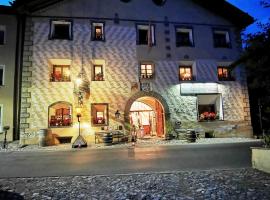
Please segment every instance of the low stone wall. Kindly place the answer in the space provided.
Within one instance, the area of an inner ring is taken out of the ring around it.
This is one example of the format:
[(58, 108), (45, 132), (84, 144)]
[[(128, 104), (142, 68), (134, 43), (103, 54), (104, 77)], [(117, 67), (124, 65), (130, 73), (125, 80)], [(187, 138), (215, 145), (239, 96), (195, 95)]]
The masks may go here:
[(252, 167), (259, 170), (269, 173), (270, 173), (270, 149), (268, 148), (252, 148)]

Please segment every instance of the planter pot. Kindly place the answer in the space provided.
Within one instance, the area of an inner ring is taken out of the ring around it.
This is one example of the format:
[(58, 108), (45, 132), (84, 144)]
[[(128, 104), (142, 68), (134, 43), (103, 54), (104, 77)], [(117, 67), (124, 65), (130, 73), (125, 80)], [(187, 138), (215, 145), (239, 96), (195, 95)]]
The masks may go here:
[(269, 173), (270, 173), (270, 148), (263, 148), (253, 147), (251, 148), (252, 152), (252, 167), (259, 170)]

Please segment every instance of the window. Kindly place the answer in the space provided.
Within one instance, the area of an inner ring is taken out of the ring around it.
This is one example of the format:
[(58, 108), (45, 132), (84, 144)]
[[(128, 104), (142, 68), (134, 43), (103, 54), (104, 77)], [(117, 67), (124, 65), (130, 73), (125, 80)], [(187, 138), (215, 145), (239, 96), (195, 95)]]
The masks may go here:
[(214, 47), (217, 48), (229, 48), (231, 47), (230, 40), (229, 31), (225, 30), (214, 30), (213, 33), (214, 43)]
[(141, 64), (140, 67), (140, 74), (142, 79), (148, 79), (153, 78), (154, 73), (154, 69), (153, 64)]
[(69, 82), (71, 81), (70, 76), (70, 66), (68, 65), (53, 65), (53, 67), (50, 79), (51, 82)]
[(5, 71), (5, 67), (0, 65), (0, 86), (3, 86), (4, 84), (4, 77)]
[(216, 120), (216, 119), (223, 120), (223, 107), (222, 98), (220, 94), (216, 94), (218, 95), (199, 95), (197, 96), (198, 102), (198, 109), (199, 121), (203, 121)]
[(108, 117), (109, 119), (108, 110), (108, 104), (101, 103), (99, 104), (93, 104), (91, 105), (92, 117), (92, 125), (95, 126), (107, 126), (108, 124)]
[(176, 27), (176, 46), (178, 47), (185, 46), (190, 47), (194, 46), (193, 36), (193, 32), (192, 28)]
[(231, 74), (231, 70), (227, 67), (218, 67), (218, 80), (221, 81), (233, 81), (235, 80), (233, 76)]
[(103, 65), (94, 65), (93, 70), (93, 80), (96, 81), (104, 81), (104, 80)]
[(180, 81), (190, 81), (195, 79), (192, 73), (192, 66), (180, 66), (179, 69), (179, 77)]
[(97, 22), (99, 23), (93, 22), (92, 25), (92, 40), (100, 41), (104, 41), (105, 40), (104, 27), (105, 26), (103, 22)]
[(3, 126), (2, 122), (3, 116), (3, 105), (0, 105), (0, 134), (3, 130), (2, 131)]
[(70, 21), (64, 20), (54, 21), (55, 20), (51, 21), (51, 26), (50, 39), (70, 40), (72, 40), (72, 22)]
[(72, 126), (72, 107), (70, 103), (64, 102), (59, 102), (52, 104), (49, 108), (49, 127), (67, 127)]
[(0, 45), (4, 45), (5, 43), (5, 26), (1, 26), (0, 24)]
[(151, 24), (147, 25), (137, 25), (137, 44), (140, 45), (146, 45), (151, 46), (155, 45), (155, 29), (154, 25), (150, 25)]

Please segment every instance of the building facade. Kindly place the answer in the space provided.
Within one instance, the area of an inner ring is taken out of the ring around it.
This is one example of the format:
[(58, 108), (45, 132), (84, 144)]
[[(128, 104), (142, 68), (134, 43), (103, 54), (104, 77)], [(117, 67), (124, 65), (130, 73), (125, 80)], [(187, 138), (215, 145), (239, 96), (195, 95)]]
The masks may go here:
[[(130, 126), (144, 131), (141, 134), (162, 137), (166, 135), (169, 124), (182, 123), (182, 128), (193, 128), (203, 130), (214, 130), (219, 137), (238, 136), (251, 136), (252, 130), (250, 119), (248, 93), (244, 68), (240, 66), (233, 70), (228, 67), (239, 58), (241, 51), (240, 30), (252, 22), (252, 18), (225, 2), (220, 1), (229, 11), (218, 14), (222, 7), (211, 7), (189, 0), (148, 1), (142, 0), (132, 1), (110, 0), (66, 0), (41, 7), (28, 13), (26, 19), (22, 69), (22, 88), (20, 110), (20, 139), (22, 143), (37, 143), (39, 129), (50, 129), (55, 138), (64, 137), (73, 137), (73, 141), (78, 134), (77, 108), (80, 108), (81, 133), (88, 142), (93, 142), (95, 132), (105, 129), (124, 129)], [(242, 17), (242, 23), (237, 17)]]
[[(10, 128), (7, 135), (7, 140), (11, 141), (15, 139), (14, 136), (14, 100), (15, 72), (16, 53), (17, 21), (15, 13), (10, 7), (0, 6), (0, 132), (3, 133), (3, 126), (9, 126)], [(0, 134), (0, 141), (3, 141), (4, 134)]]

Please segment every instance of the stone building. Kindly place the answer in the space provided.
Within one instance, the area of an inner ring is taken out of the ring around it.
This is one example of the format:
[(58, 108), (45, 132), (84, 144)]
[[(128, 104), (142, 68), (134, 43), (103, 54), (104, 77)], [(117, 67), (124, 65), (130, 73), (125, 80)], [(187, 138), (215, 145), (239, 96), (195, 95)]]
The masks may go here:
[(142, 130), (144, 135), (164, 137), (170, 124), (180, 121), (183, 128), (194, 128), (202, 130), (213, 129), (220, 137), (233, 136), (251, 136), (252, 130), (250, 119), (248, 93), (244, 68), (240, 66), (233, 70), (229, 68), (230, 64), (239, 58), (241, 50), (240, 31), (254, 21), (251, 17), (225, 1), (221, 0), (215, 2), (192, 0), (170, 0), (166, 1), (138, 0), (125, 1), (121, 0), (81, 0), (45, 1), (39, 0), (15, 5), (18, 10), (23, 10), (26, 17), (22, 72), (22, 86), (20, 116), (20, 138), (23, 143), (36, 143), (39, 129), (50, 129), (56, 137), (73, 137), (73, 141), (78, 134), (78, 125), (76, 108), (80, 107), (81, 118), (81, 133), (88, 142), (93, 141), (95, 132), (104, 129), (113, 129), (131, 126)]
[[(10, 128), (7, 135), (7, 140), (11, 141), (17, 139), (15, 132), (16, 132), (14, 124), (17, 116), (16, 111), (18, 110), (16, 106), (17, 104), (13, 102), (16, 97), (16, 76), (16, 50), (17, 42), (16, 44), (17, 34), (17, 19), (15, 13), (13, 9), (7, 6), (0, 6), (0, 133), (3, 133), (3, 126), (9, 126)], [(4, 134), (0, 134), (0, 141), (3, 141)]]

